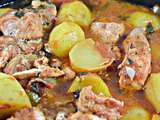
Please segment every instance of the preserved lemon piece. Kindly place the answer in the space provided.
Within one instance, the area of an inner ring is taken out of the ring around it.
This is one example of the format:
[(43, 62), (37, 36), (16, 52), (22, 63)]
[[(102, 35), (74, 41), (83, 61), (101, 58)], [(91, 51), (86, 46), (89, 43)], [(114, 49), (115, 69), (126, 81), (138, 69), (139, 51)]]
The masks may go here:
[(153, 114), (152, 120), (160, 120), (160, 116), (155, 114), (154, 116)]
[(70, 22), (64, 22), (54, 28), (50, 34), (49, 39), (49, 46), (51, 50), (52, 53), (59, 57), (64, 57), (68, 56), (68, 54), (71, 48), (77, 43), (81, 41), (85, 40), (85, 36), (83, 31), (77, 24)]
[(65, 3), (63, 4), (60, 9), (58, 16), (58, 23), (60, 23), (64, 21), (69, 21), (74, 22), (81, 26), (88, 26), (90, 24), (91, 20), (91, 13), (90, 11), (85, 4), (79, 1), (73, 1), (75, 2)]
[(103, 80), (102, 81), (101, 77), (95, 74), (86, 74), (88, 75), (84, 75), (76, 78), (72, 83), (68, 91), (69, 92), (75, 92), (83, 88), (83, 87), (92, 86), (92, 90), (96, 93), (98, 93), (96, 94), (102, 93), (106, 96), (111, 96), (110, 92), (107, 86)]
[(76, 44), (71, 50), (69, 53), (69, 56), (72, 68), (76, 71), (79, 72), (97, 71), (107, 67), (113, 62), (113, 57), (112, 53), (109, 48), (102, 43), (96, 42), (90, 39), (86, 40)]
[(128, 20), (133, 26), (138, 27), (146, 28), (149, 22), (151, 22), (153, 26), (153, 27), (155, 30), (160, 28), (160, 21), (158, 17), (154, 15), (148, 13), (142, 12), (136, 12), (132, 14), (131, 14)]
[(0, 73), (0, 96), (1, 94), (0, 99), (0, 118), (1, 118), (16, 110), (18, 110), (25, 107), (30, 108), (31, 106), (31, 104), (28, 97), (25, 92), (21, 86), (14, 77), (11, 76), (3, 73)]
[(144, 109), (140, 107), (134, 107), (129, 110), (127, 112), (120, 120), (149, 120), (150, 116), (148, 112)]
[(145, 87), (145, 93), (147, 98), (151, 103), (153, 105), (157, 112), (160, 112), (160, 92), (159, 94), (160, 88), (160, 73), (152, 73)]

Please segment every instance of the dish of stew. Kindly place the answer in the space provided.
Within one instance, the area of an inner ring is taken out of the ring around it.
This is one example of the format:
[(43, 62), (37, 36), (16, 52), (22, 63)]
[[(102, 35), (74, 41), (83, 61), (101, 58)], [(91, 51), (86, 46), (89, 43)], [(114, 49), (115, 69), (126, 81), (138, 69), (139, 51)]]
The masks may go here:
[(42, 0), (33, 0), (26, 7), (14, 9), (9, 7), (5, 8), (0, 8), (0, 120), (160, 120), (160, 30), (160, 18), (157, 13), (159, 9), (157, 5), (154, 9), (147, 8), (143, 6), (133, 4), (119, 0)]

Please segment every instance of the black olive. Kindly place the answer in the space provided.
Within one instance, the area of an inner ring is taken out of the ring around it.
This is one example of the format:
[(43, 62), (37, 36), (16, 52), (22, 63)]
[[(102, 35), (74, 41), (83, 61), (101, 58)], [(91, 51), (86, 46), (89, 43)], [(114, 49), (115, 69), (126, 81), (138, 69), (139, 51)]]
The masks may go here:
[(74, 92), (74, 98), (77, 99), (79, 98), (80, 92), (81, 91), (76, 91), (78, 92)]
[(151, 22), (150, 21), (146, 27), (146, 32), (149, 33), (153, 33), (154, 31), (154, 30), (153, 26)]

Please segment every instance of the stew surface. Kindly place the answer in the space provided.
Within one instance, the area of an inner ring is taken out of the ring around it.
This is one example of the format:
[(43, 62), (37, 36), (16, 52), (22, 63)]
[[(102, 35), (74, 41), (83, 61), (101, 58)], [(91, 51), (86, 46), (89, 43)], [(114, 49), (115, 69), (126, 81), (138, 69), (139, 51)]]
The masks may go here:
[(31, 4), (22, 9), (0, 8), (0, 88), (0, 119), (9, 120), (160, 120), (159, 112), (160, 112), (160, 32), (160, 19), (157, 14), (160, 10), (158, 7), (154, 10), (118, 0), (47, 0), (43, 1), (37, 0), (33, 0)]

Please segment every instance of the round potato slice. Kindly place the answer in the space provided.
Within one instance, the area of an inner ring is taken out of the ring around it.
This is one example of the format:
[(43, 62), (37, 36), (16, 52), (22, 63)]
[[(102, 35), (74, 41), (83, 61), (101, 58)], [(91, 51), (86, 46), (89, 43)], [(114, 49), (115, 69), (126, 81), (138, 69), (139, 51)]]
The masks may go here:
[(71, 50), (69, 53), (69, 56), (72, 68), (76, 71), (79, 72), (83, 72), (98, 71), (107, 67), (113, 62), (114, 58), (112, 54), (112, 52), (109, 47), (100, 42), (96, 42), (90, 39), (86, 40), (76, 44)]
[(78, 90), (88, 86), (92, 86), (92, 89), (95, 93), (100, 94), (98, 93), (103, 93), (104, 95), (109, 97), (110, 96), (111, 96), (110, 92), (107, 86), (103, 80), (102, 81), (101, 77), (95, 74), (86, 74), (88, 75), (84, 75), (80, 77), (77, 77), (72, 83), (68, 91), (69, 92), (74, 92), (78, 91)]
[(149, 22), (151, 22), (153, 26), (153, 27), (155, 30), (160, 28), (160, 21), (158, 17), (154, 15), (148, 13), (142, 12), (134, 12), (134, 13), (130, 15), (129, 20), (128, 18), (129, 24), (130, 22), (133, 26), (138, 27), (146, 28)]
[(91, 13), (90, 11), (85, 4), (79, 1), (75, 1), (73, 2), (65, 3), (61, 6), (58, 16), (58, 23), (60, 23), (64, 21), (69, 21), (74, 22), (80, 25), (81, 26), (88, 26), (91, 22)]
[(149, 120), (150, 116), (148, 112), (144, 109), (140, 107), (134, 107), (129, 110), (127, 112), (120, 120)]
[(145, 88), (145, 94), (147, 99), (148, 99), (155, 109), (158, 114), (160, 111), (160, 93), (159, 95), (160, 87), (160, 73), (152, 73), (147, 82)]
[(31, 107), (31, 103), (30, 103), (29, 99), (24, 90), (14, 77), (11, 76), (3, 73), (0, 73), (0, 118), (1, 118), (11, 113), (11, 112), (27, 107), (25, 108), (29, 108)]
[(71, 48), (77, 43), (81, 41), (85, 40), (85, 36), (83, 31), (77, 24), (70, 22), (64, 22), (54, 28), (50, 34), (49, 39), (49, 46), (51, 50), (52, 53), (59, 57), (64, 57), (68, 56), (68, 54)]

